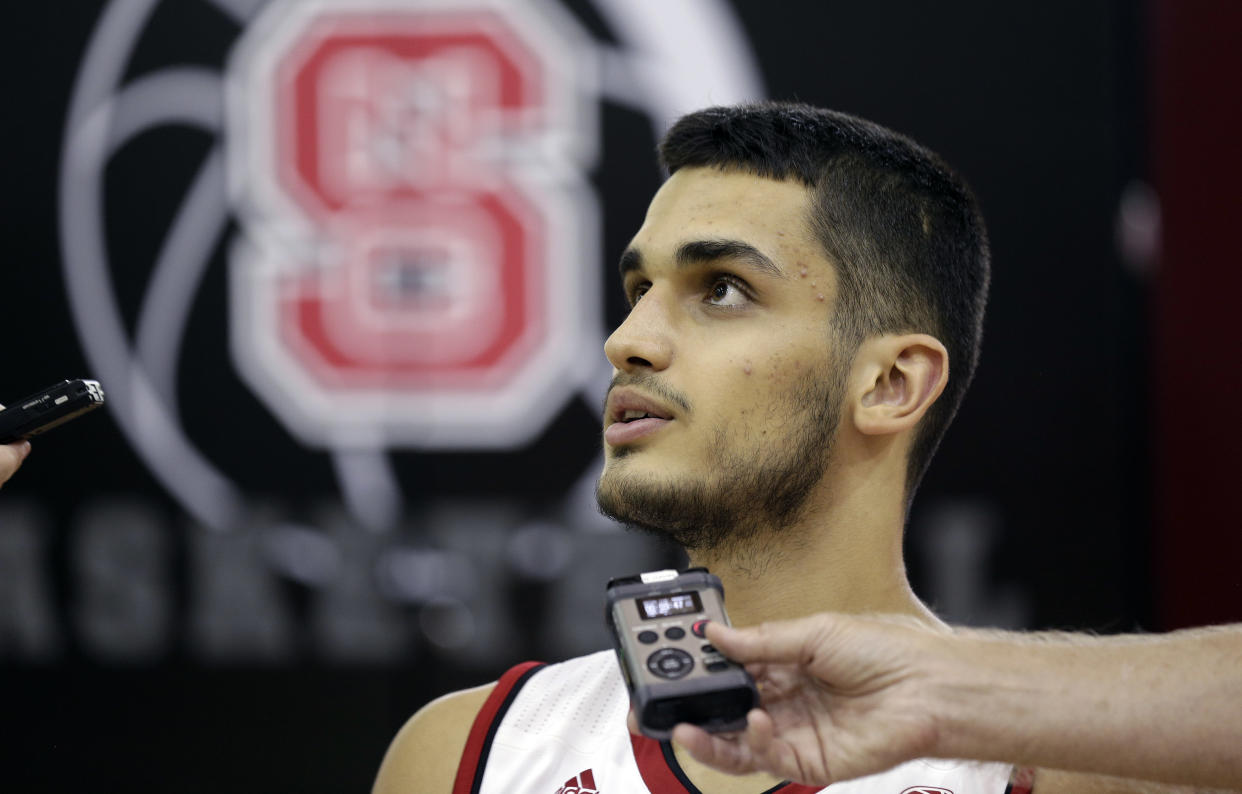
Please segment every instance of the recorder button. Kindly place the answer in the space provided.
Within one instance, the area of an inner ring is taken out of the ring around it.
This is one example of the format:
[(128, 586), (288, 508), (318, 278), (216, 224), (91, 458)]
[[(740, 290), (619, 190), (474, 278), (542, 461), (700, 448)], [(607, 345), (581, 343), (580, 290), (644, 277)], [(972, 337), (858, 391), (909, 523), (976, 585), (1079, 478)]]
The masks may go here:
[(729, 663), (725, 661), (714, 661), (706, 664), (706, 669), (710, 672), (720, 672), (729, 669)]
[(716, 648), (710, 644), (706, 644), (701, 647), (701, 652), (705, 654), (715, 654), (718, 652)]
[(670, 627), (665, 632), (665, 637), (670, 640), (677, 640), (682, 639), (685, 635), (684, 629), (677, 627)]
[(637, 639), (644, 644), (650, 644), (655, 643), (658, 639), (658, 635), (655, 631), (646, 630), (641, 632), (637, 635)]
[(705, 637), (705, 628), (709, 620), (704, 619), (693, 622), (691, 629), (693, 634), (698, 637), (703, 638)]
[(683, 677), (690, 672), (694, 664), (692, 657), (683, 650), (671, 648), (663, 648), (653, 653), (647, 660), (647, 667), (654, 674), (662, 678), (675, 679)]

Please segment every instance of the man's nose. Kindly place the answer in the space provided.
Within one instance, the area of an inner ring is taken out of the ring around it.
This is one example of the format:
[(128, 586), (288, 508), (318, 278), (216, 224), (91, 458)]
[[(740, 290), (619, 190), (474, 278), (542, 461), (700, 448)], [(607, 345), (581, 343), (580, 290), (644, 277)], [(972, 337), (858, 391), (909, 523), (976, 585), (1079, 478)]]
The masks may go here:
[(605, 343), (605, 355), (618, 371), (632, 371), (645, 368), (657, 371), (665, 369), (671, 364), (673, 356), (672, 338), (668, 308), (665, 298), (652, 288), (639, 300), (626, 318), (611, 335)]

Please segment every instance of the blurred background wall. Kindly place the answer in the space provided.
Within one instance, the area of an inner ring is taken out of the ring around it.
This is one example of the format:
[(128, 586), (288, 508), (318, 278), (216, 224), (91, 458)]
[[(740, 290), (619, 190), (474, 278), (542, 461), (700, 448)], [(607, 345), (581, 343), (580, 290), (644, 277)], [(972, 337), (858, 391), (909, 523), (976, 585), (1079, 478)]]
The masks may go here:
[(31, 459), (0, 495), (0, 695), (6, 789), (17, 791), (347, 791), (367, 787), (390, 737), (412, 712), (439, 693), (484, 682), (524, 658), (552, 660), (605, 647), (599, 596), (608, 577), (679, 562), (676, 552), (619, 530), (594, 512), (600, 406), (609, 373), (600, 346), (624, 310), (614, 266), (660, 180), (652, 147), (671, 119), (699, 106), (767, 97), (805, 100), (873, 118), (936, 149), (976, 187), (993, 237), (994, 283), (979, 378), (917, 498), (906, 545), (915, 589), (950, 621), (993, 626), (1132, 632), (1242, 619), (1242, 540), (1231, 510), (1238, 465), (1236, 334), (1241, 111), (1237, 83), (1242, 7), (1232, 2), (859, 3), (728, 0), (323, 0), (119, 0), (12, 4), (4, 73), (0, 401), (9, 403), (62, 377), (98, 377), (109, 391), (109, 409), (37, 440)]

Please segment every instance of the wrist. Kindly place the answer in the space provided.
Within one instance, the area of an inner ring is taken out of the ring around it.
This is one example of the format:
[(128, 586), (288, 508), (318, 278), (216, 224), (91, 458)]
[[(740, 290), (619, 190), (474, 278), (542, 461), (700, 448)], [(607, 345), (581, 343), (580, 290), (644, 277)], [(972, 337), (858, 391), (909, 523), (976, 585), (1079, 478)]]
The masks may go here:
[(931, 712), (936, 715), (935, 758), (968, 758), (987, 761), (1018, 761), (1025, 755), (1020, 738), (1024, 726), (1037, 717), (1031, 710), (1031, 703), (1038, 700), (1030, 677), (1023, 673), (1024, 660), (1014, 654), (1014, 649), (988, 639), (984, 633), (970, 630), (958, 630), (937, 637), (927, 657), (925, 677)]

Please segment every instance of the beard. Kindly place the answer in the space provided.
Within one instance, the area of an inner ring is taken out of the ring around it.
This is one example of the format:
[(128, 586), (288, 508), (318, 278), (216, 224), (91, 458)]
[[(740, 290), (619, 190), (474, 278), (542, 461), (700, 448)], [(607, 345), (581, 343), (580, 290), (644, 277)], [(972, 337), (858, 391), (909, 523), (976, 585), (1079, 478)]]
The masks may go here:
[[(804, 515), (810, 494), (822, 478), (830, 460), (845, 387), (843, 368), (830, 361), (827, 373), (809, 373), (768, 405), (769, 415), (777, 420), (778, 431), (757, 441), (748, 428), (738, 423), (714, 428), (706, 476), (671, 482), (626, 473), (624, 459), (643, 452), (626, 448), (613, 450), (613, 459), (597, 486), (596, 496), (601, 513), (634, 529), (669, 539), (691, 552), (728, 553), (732, 556), (754, 556), (757, 541), (767, 533), (779, 533), (791, 527)], [(629, 381), (650, 388), (651, 376)]]

